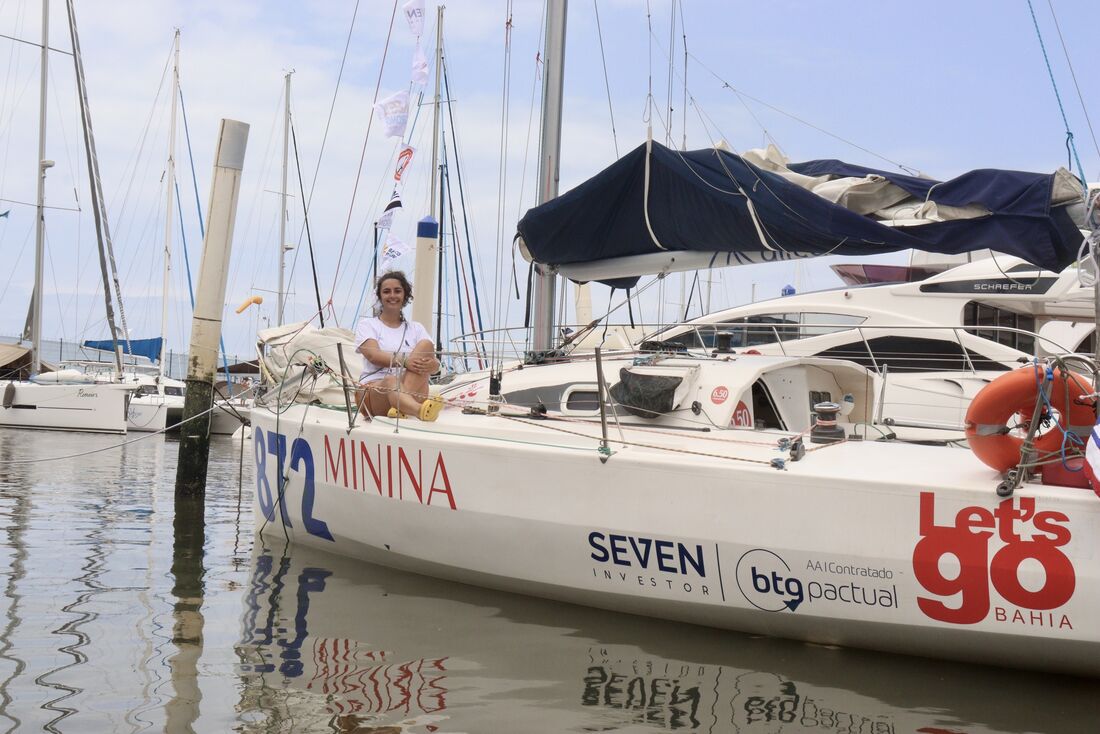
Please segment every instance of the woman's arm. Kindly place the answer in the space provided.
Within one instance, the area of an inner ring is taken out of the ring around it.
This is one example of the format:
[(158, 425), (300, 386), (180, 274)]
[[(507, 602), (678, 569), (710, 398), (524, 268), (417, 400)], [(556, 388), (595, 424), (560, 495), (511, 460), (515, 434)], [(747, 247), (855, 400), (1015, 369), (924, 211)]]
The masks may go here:
[(406, 368), (415, 374), (430, 375), (437, 373), (441, 365), (435, 354), (435, 345), (426, 329), (417, 322), (412, 322), (414, 329), (414, 334), (419, 337), (412, 351), (408, 356)]
[(381, 349), (376, 339), (371, 338), (364, 341), (359, 348), (359, 352), (373, 365), (380, 368), (384, 368), (400, 366), (404, 366), (405, 355), (399, 352), (393, 352)]

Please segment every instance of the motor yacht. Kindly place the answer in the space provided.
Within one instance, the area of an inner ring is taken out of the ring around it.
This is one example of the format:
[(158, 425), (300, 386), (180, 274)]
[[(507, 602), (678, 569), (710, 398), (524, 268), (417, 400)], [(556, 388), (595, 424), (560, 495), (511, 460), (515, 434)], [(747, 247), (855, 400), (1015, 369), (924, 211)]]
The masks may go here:
[(964, 415), (974, 395), (999, 375), (1034, 358), (1090, 350), (1094, 306), (1092, 290), (1081, 286), (1076, 268), (1053, 274), (1017, 258), (1001, 255), (961, 265), (916, 282), (882, 283), (838, 288), (765, 300), (719, 311), (653, 333), (640, 340), (643, 350), (684, 351), (698, 355), (758, 354), (848, 359), (864, 366), (873, 377), (878, 400), (873, 423), (906, 438), (920, 440), (950, 440), (962, 437)]

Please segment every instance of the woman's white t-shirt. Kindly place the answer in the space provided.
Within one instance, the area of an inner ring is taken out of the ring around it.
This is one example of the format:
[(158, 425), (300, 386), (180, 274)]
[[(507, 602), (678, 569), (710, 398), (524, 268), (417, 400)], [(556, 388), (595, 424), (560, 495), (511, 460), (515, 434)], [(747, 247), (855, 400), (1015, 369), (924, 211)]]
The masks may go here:
[[(424, 327), (416, 321), (407, 320), (396, 327), (387, 326), (377, 317), (364, 317), (359, 320), (356, 330), (356, 342), (359, 348), (369, 339), (374, 339), (383, 351), (408, 353), (422, 340), (432, 340)], [(359, 383), (365, 383), (380, 380), (389, 375), (398, 373), (399, 367), (380, 367), (364, 359), (364, 369), (360, 376)]]

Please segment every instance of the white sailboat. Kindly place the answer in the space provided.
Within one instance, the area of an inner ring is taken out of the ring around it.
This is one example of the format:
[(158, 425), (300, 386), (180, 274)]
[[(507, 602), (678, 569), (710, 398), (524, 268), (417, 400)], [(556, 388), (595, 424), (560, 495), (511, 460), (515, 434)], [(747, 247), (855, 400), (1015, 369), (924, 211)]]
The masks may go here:
[[(1079, 453), (1050, 443), (1064, 435), (1086, 435), (1095, 421), (1089, 380), (1069, 375), (1067, 363), (1035, 366), (1030, 402), (1004, 402), (1000, 424), (987, 416), (971, 436), (1017, 448), (1017, 466), (993, 469), (965, 448), (862, 439), (856, 428), (876, 414), (872, 374), (857, 362), (813, 357), (738, 355), (720, 359), (632, 353), (563, 359), (553, 351), (554, 270), (584, 280), (713, 266), (720, 256), (748, 262), (793, 255), (777, 249), (777, 232), (793, 237), (800, 255), (849, 248), (869, 254), (896, 243), (927, 241), (933, 249), (982, 248), (995, 230), (999, 249), (1027, 251), (1039, 231), (1046, 246), (1034, 261), (1062, 268), (1081, 244), (1062, 206), (1035, 202), (1051, 219), (1028, 221), (1014, 239), (992, 213), (965, 223), (897, 231), (818, 201), (724, 150), (671, 153), (657, 144), (643, 146), (588, 183), (555, 200), (565, 2), (548, 6), (540, 202), (519, 224), (526, 250), (544, 275), (535, 295), (537, 360), (502, 373), (474, 375), (440, 391), (448, 406), (435, 422), (356, 416), (339, 374), (359, 374), (354, 340), (335, 328), (305, 334), (272, 356), (311, 353), (321, 360), (270, 371), (289, 376), (252, 410), (256, 489), (254, 515), (258, 532), (406, 571), (632, 613), (834, 645), (1100, 676), (1100, 570), (1093, 561), (1100, 536), (1100, 504), (1093, 492), (1040, 479), (1036, 464), (1078, 460)], [(595, 248), (571, 229), (592, 213), (608, 217), (597, 225), (606, 259), (588, 266), (560, 247)], [(654, 189), (678, 169), (690, 183), (678, 190), (695, 205)], [(1032, 416), (1027, 440), (1009, 435), (1016, 410)], [(598, 187), (620, 183), (633, 188), (617, 197)], [(1040, 415), (1059, 426), (1035, 438)], [(1035, 408), (1037, 393), (1048, 394), (1056, 409)], [(698, 229), (709, 213), (720, 235)], [(645, 245), (641, 253), (613, 250), (624, 245)], [(1042, 191), (1041, 176), (1023, 184)]]
[[(31, 323), (31, 356), (29, 380), (4, 381), (0, 386), (3, 396), (0, 406), (0, 426), (24, 428), (124, 433), (126, 428), (127, 405), (134, 388), (120, 383), (96, 383), (93, 378), (42, 372), (41, 344), (44, 291), (44, 207), (46, 171), (55, 164), (46, 158), (46, 113), (49, 36), (49, 0), (42, 0), (42, 23), (37, 190), (35, 274)], [(90, 135), (85, 117), (86, 142)], [(74, 54), (79, 60), (79, 49), (74, 47)], [(70, 24), (76, 23), (70, 11)]]

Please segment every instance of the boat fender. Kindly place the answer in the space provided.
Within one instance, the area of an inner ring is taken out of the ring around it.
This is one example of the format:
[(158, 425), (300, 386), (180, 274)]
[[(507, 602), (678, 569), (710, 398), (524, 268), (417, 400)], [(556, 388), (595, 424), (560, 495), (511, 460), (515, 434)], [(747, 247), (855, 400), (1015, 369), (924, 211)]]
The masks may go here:
[(1080, 374), (1053, 369), (1048, 370), (1042, 365), (1033, 364), (1002, 375), (983, 387), (970, 403), (965, 420), (965, 433), (969, 447), (980, 461), (1003, 474), (1019, 464), (1024, 438), (1012, 435), (1008, 423), (1017, 413), (1029, 422), (1041, 389), (1046, 390), (1049, 382), (1049, 404), (1059, 413), (1058, 426), (1035, 438), (1033, 444), (1040, 457), (1060, 452), (1063, 445), (1063, 432), (1073, 432), (1083, 439), (1087, 438), (1096, 420), (1093, 405), (1079, 399), (1081, 395), (1094, 392), (1091, 382)]
[(14, 383), (9, 382), (4, 390), (2, 406), (6, 409), (11, 408), (14, 403), (16, 388)]

